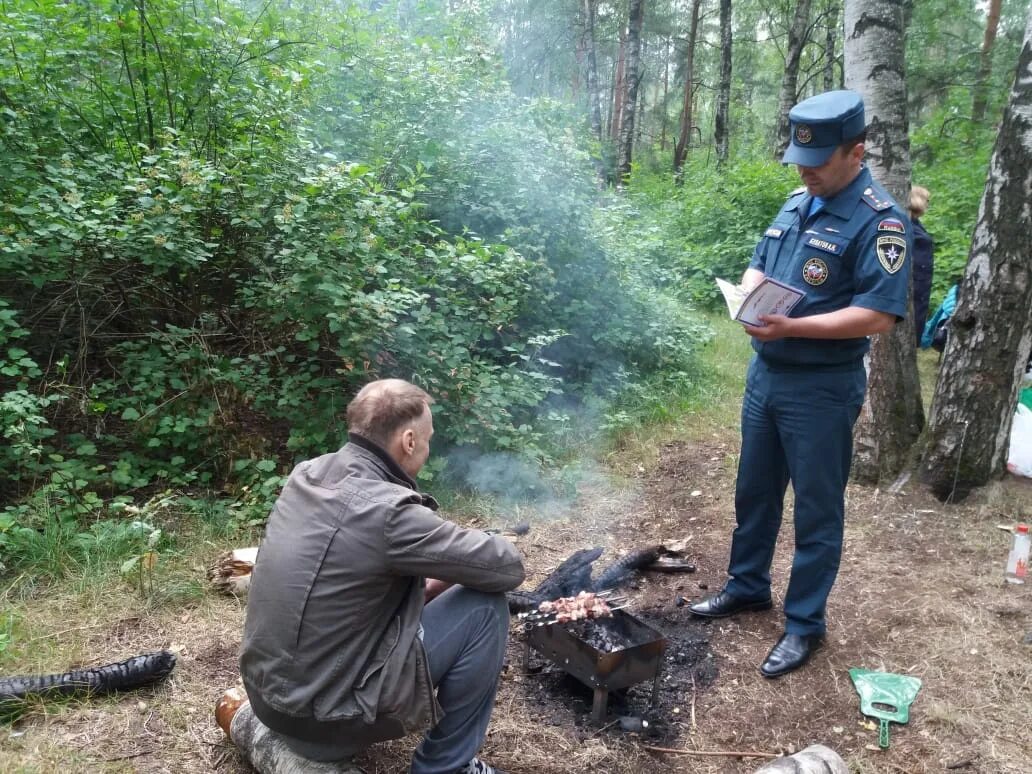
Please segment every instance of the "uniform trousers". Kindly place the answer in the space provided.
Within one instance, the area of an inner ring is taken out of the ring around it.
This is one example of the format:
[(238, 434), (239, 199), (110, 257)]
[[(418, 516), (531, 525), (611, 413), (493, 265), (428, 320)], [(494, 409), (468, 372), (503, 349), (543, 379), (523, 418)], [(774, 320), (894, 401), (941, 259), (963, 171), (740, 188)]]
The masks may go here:
[(744, 600), (762, 600), (770, 597), (770, 569), (782, 518), (784, 498), (790, 480), (794, 491), (795, 552), (784, 605), (787, 633), (801, 635), (824, 634), (826, 601), (836, 577), (841, 556), (844, 525), (844, 495), (852, 458), (852, 431), (865, 397), (866, 375), (862, 362), (819, 368), (772, 365), (755, 355), (749, 368), (742, 412), (742, 446), (736, 486), (736, 528), (733, 534), (727, 591)]

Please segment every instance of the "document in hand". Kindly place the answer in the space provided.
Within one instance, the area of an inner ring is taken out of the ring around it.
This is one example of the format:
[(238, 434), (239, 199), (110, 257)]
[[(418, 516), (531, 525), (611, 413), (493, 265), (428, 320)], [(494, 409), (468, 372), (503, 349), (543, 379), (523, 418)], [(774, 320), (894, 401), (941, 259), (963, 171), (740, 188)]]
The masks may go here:
[(804, 292), (766, 276), (752, 291), (747, 292), (741, 287), (717, 278), (716, 281), (726, 301), (731, 318), (740, 322), (754, 326), (764, 326), (758, 316), (776, 314), (787, 315), (804, 296)]

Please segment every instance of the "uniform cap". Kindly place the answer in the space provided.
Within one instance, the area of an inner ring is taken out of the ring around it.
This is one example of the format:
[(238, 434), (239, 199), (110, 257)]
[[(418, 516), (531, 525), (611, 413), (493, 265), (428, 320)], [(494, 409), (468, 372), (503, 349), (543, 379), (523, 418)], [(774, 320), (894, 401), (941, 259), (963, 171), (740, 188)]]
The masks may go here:
[(860, 135), (865, 130), (865, 120), (863, 99), (857, 92), (846, 90), (824, 92), (801, 102), (789, 111), (791, 141), (783, 157), (782, 163), (814, 167), (823, 165), (839, 145)]

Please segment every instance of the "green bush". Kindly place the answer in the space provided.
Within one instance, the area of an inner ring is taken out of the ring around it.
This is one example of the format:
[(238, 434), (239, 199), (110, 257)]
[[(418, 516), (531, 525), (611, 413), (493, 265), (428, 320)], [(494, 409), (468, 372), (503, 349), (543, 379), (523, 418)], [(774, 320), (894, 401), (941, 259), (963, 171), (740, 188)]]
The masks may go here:
[[(11, 45), (0, 47), (0, 87), (5, 95), (0, 148), (0, 397), (6, 475), (0, 495), (9, 505), (6, 551), (12, 556), (39, 535), (83, 534), (119, 513), (111, 507), (171, 489), (188, 498), (206, 490), (224, 499), (220, 517), (248, 526), (261, 519), (295, 460), (330, 450), (342, 442), (344, 405), (360, 384), (393, 375), (419, 383), (435, 394), (439, 443), (521, 456), (534, 465), (556, 456), (569, 440), (570, 414), (555, 401), (560, 391), (573, 401), (612, 400), (658, 369), (681, 369), (690, 359), (699, 328), (667, 291), (657, 267), (599, 231), (599, 193), (579, 120), (555, 103), (514, 99), (488, 46), (455, 14), (423, 14), (416, 20), (350, 8), (345, 19), (309, 6), (279, 9), (230, 0), (218, 9), (153, 0), (144, 17), (115, 3), (44, 6), (16, 1), (1, 11)], [(141, 27), (158, 45), (137, 47)]]
[(634, 252), (639, 262), (652, 266), (667, 288), (683, 299), (709, 309), (720, 309), (724, 303), (714, 281), (718, 277), (736, 283), (747, 266), (755, 246), (791, 191), (798, 186), (798, 175), (772, 160), (744, 158), (731, 162), (721, 171), (711, 167), (702, 159), (690, 158), (684, 169), (684, 183), (678, 187), (667, 174), (643, 175), (634, 179), (632, 195), (627, 203), (611, 210), (610, 232), (614, 235), (622, 234), (625, 250)]
[(964, 113), (969, 110), (970, 92), (958, 90), (944, 106), (912, 135), (912, 152), (914, 163), (912, 177), (914, 184), (926, 187), (930, 192), (929, 209), (921, 221), (934, 241), (934, 266), (931, 302), (932, 311), (940, 303), (951, 285), (963, 275), (969, 255), (994, 139), (992, 128), (973, 125)]

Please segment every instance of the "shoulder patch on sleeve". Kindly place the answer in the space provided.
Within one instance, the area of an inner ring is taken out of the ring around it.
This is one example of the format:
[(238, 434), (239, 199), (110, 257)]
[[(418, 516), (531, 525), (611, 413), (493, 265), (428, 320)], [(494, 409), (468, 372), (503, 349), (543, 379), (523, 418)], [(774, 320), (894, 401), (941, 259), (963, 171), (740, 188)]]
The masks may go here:
[(892, 207), (893, 203), (890, 199), (883, 198), (872, 187), (867, 187), (863, 192), (862, 199), (876, 211), (880, 212)]
[(906, 256), (907, 247), (906, 240), (902, 237), (893, 235), (877, 236), (876, 251), (880, 264), (888, 274), (896, 274), (904, 264)]

